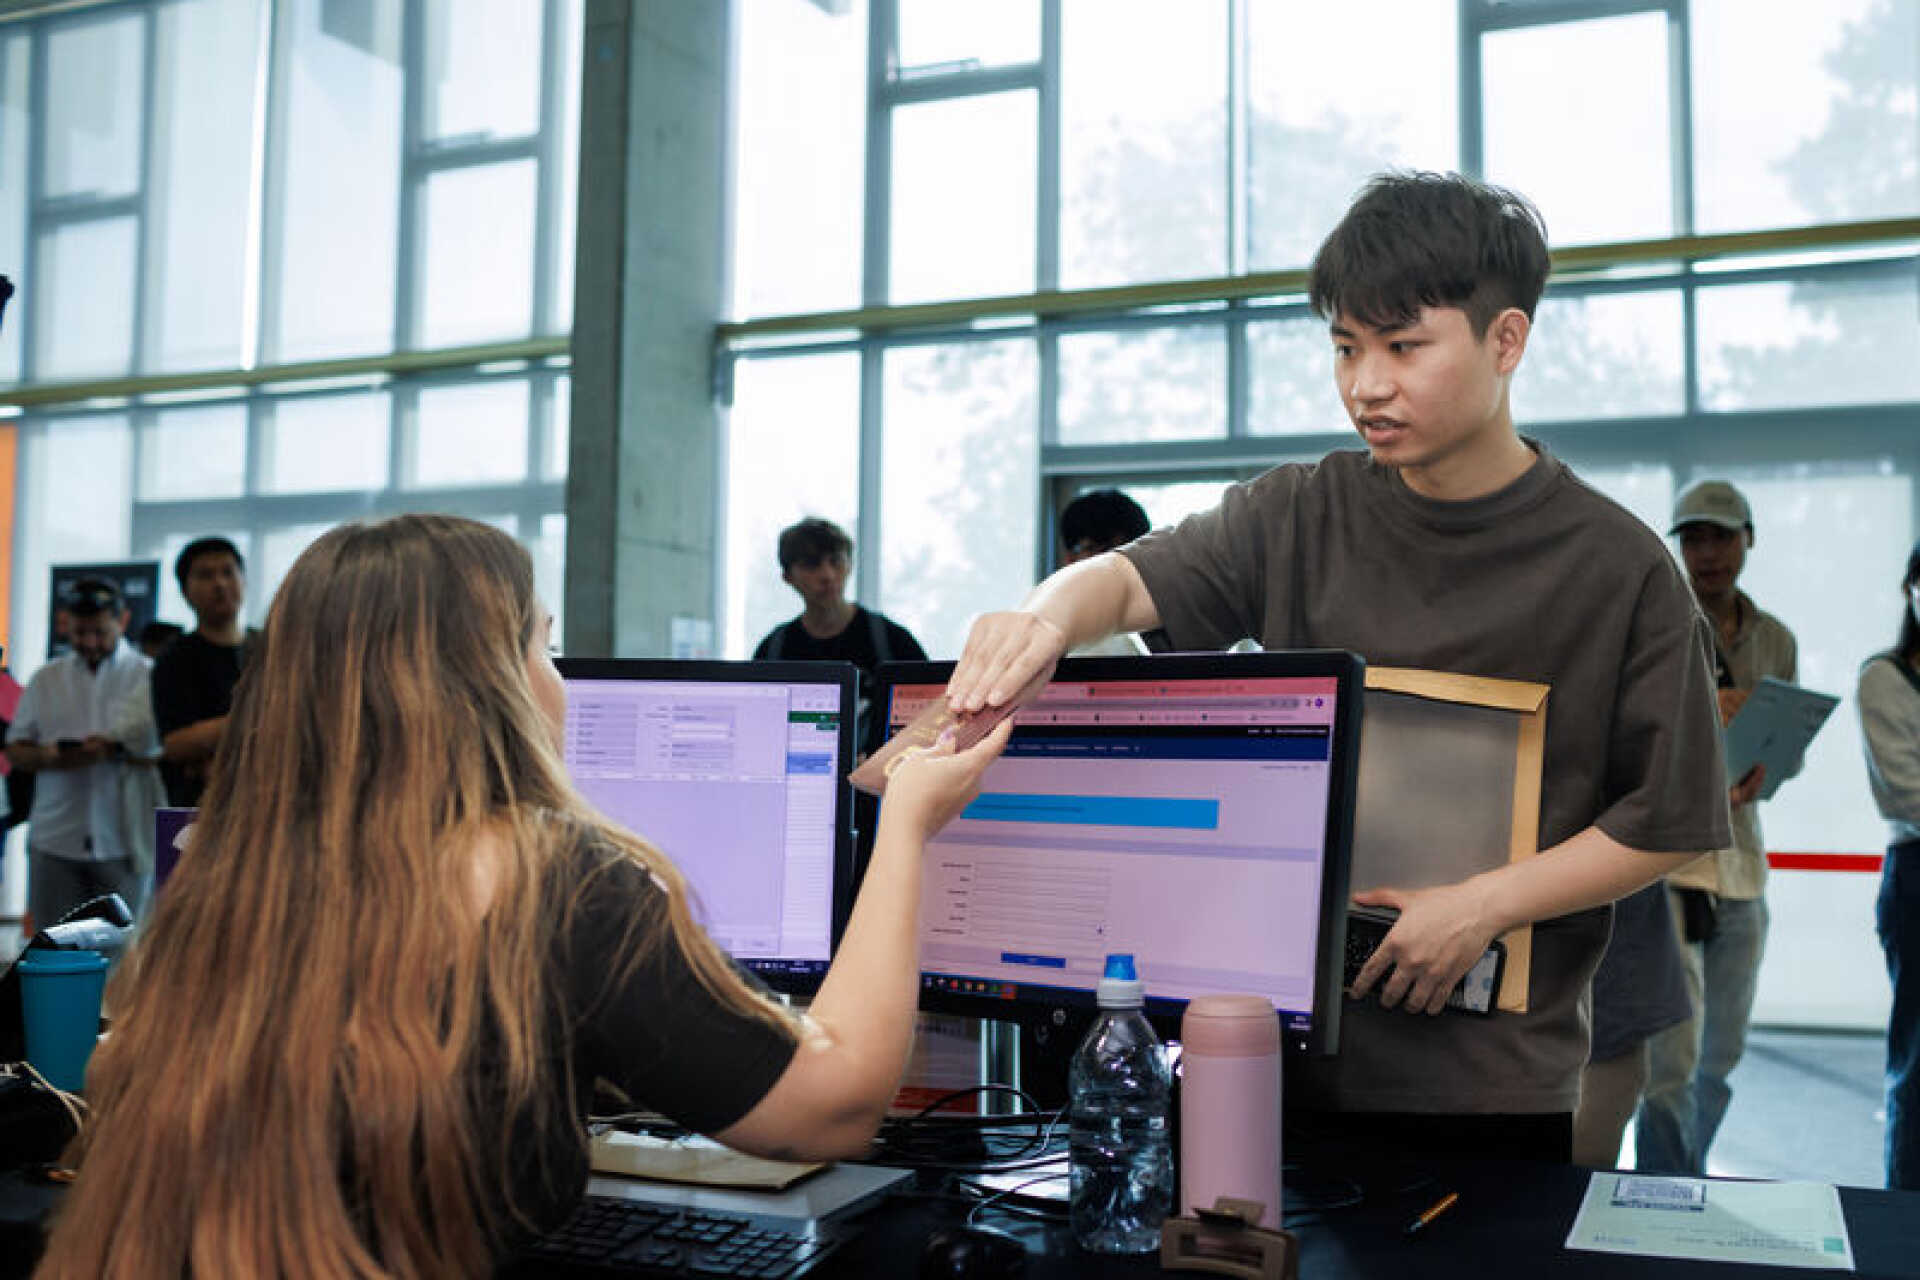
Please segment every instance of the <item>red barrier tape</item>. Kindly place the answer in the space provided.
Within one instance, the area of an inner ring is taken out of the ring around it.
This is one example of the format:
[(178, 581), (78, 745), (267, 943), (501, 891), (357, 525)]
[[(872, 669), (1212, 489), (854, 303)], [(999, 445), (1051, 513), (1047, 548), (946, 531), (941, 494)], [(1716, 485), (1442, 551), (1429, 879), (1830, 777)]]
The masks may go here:
[(1879, 873), (1884, 859), (1884, 854), (1813, 852), (1769, 852), (1768, 863), (1773, 870), (1823, 871)]

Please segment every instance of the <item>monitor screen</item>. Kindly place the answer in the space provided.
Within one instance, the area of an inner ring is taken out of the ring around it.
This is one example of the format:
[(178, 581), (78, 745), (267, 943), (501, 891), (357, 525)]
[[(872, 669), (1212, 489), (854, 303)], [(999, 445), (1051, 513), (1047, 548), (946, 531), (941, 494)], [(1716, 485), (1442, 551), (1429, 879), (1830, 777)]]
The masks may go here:
[(696, 914), (722, 949), (777, 989), (803, 994), (818, 988), (844, 924), (853, 880), (850, 792), (844, 780), (852, 765), (856, 668), (841, 663), (766, 663), (560, 659), (568, 699), (564, 759), (575, 786), (607, 816), (662, 849), (685, 875), (694, 893)]
[[(1329, 1053), (1336, 1038), (1361, 695), (1361, 663), (1348, 653), (1188, 654), (1062, 661), (1050, 686), (1018, 714), (1004, 757), (988, 768), (979, 797), (929, 845), (924, 866), (921, 928), (922, 1008), (1020, 1021), (1035, 1007), (1090, 1006), (1107, 952), (1132, 952), (1146, 986), (1149, 1013), (1173, 1018), (1194, 995), (1250, 992), (1272, 1000), (1293, 1043)], [(883, 666), (880, 692), (891, 729), (902, 726), (943, 689), (951, 663)]]

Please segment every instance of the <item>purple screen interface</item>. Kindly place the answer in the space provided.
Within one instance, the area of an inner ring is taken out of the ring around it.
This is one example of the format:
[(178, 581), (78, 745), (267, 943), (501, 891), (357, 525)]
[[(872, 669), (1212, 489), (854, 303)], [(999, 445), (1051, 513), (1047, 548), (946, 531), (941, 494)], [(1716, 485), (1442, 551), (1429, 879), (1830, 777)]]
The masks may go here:
[[(929, 845), (923, 886), (922, 981), (951, 992), (1007, 995), (1016, 984), (1093, 990), (1108, 952), (1134, 952), (1150, 996), (1183, 999), (1214, 993), (1257, 993), (1270, 997), (1292, 1027), (1305, 1028), (1311, 1015), (1330, 789), (1337, 681), (1330, 677), (1162, 678), (1150, 680), (1058, 681), (1015, 715), (1016, 730), (1006, 751), (987, 771), (980, 796)], [(894, 727), (908, 722), (939, 687), (904, 686), (894, 689), (888, 718)]]
[(845, 709), (835, 684), (577, 678), (566, 681), (568, 710), (564, 757), (574, 783), (602, 812), (662, 849), (687, 877), (695, 895), (694, 909), (718, 944), (740, 961), (825, 963), (830, 957), (838, 794), (837, 755)]

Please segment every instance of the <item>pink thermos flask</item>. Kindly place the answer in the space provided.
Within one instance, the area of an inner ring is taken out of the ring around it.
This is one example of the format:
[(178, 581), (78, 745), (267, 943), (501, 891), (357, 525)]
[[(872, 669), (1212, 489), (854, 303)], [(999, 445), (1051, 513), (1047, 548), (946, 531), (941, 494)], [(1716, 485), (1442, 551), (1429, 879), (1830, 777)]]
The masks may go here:
[(1180, 1170), (1182, 1215), (1191, 1216), (1197, 1207), (1211, 1209), (1220, 1196), (1258, 1202), (1266, 1207), (1257, 1225), (1275, 1231), (1281, 1224), (1281, 1048), (1278, 1016), (1270, 1000), (1250, 995), (1199, 996), (1190, 1002), (1181, 1022), (1182, 1057)]

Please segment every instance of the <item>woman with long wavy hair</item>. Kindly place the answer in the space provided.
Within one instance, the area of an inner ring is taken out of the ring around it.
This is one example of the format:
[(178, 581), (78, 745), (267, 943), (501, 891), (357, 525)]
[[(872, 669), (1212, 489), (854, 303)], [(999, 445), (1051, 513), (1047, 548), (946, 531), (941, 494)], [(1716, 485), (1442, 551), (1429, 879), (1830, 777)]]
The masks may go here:
[(741, 1150), (794, 1158), (830, 1158), (863, 1150), (899, 1080), (912, 1035), (921, 847), (967, 801), (1008, 728), (959, 756), (945, 750), (907, 765), (892, 778), (874, 856), (836, 958), (808, 1015), (795, 1018), (745, 982), (691, 917), (684, 880), (662, 853), (598, 816), (568, 783), (558, 750), (566, 706), (525, 549), (491, 527), (451, 517), (413, 516), (331, 530), (288, 573), (235, 702), (194, 835), (144, 934), (113, 979), (114, 1029), (97, 1051), (86, 1083), (94, 1114), (80, 1145), (80, 1176), (55, 1221), (41, 1276), (434, 1276), (482, 1274), (526, 1239), (563, 1219), (583, 1193), (588, 1168), (582, 1114), (595, 1079)]

